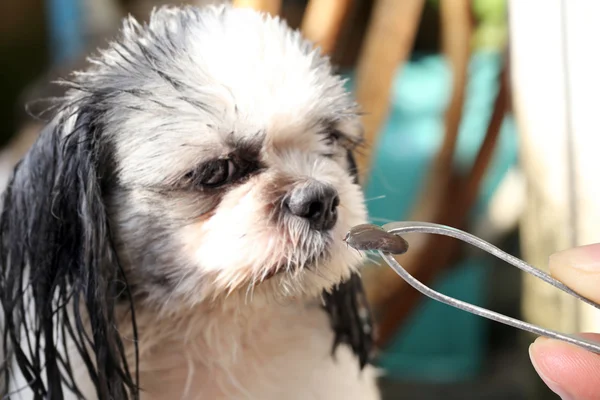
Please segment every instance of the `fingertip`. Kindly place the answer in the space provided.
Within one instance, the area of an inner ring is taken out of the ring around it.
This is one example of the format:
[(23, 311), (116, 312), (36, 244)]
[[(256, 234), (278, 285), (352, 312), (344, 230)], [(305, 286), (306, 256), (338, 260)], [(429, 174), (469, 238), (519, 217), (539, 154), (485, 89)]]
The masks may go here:
[(549, 259), (549, 266), (551, 270), (557, 269), (558, 270), (565, 268), (572, 268), (587, 272), (600, 273), (600, 243), (596, 244), (592, 244), (575, 247), (552, 254)]
[[(600, 384), (597, 377), (600, 376), (600, 356), (564, 342), (545, 338), (539, 338), (529, 346), (529, 353), (532, 364), (537, 373), (548, 387), (563, 399), (597, 399), (597, 395), (600, 391)], [(597, 340), (600, 336), (584, 335), (589, 338)]]
[(549, 261), (549, 267), (551, 275), (581, 295), (597, 303), (600, 303), (600, 293), (597, 289), (600, 285), (600, 244), (591, 244), (577, 247), (558, 252), (550, 256)]

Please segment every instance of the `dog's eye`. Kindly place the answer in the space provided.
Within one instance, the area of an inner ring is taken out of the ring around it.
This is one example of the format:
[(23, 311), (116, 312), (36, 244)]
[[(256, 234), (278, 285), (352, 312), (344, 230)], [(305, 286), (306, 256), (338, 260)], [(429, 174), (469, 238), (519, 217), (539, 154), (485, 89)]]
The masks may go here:
[(333, 148), (339, 146), (344, 149), (349, 150), (353, 150), (360, 145), (360, 140), (354, 139), (346, 135), (340, 131), (336, 129), (331, 129), (324, 133), (323, 140), (327, 146)]
[(202, 166), (199, 171), (187, 175), (191, 178), (196, 185), (207, 187), (217, 187), (230, 182), (236, 173), (236, 166), (231, 159), (219, 159), (207, 163)]
[(326, 148), (327, 148), (323, 155), (329, 158), (333, 157), (336, 153), (338, 148), (337, 144), (341, 142), (340, 141), (342, 136), (340, 132), (334, 129), (322, 133), (322, 137), (321, 141), (325, 144)]
[(327, 146), (332, 146), (337, 142), (340, 140), (341, 135), (339, 131), (335, 130), (331, 130), (326, 133), (324, 140)]

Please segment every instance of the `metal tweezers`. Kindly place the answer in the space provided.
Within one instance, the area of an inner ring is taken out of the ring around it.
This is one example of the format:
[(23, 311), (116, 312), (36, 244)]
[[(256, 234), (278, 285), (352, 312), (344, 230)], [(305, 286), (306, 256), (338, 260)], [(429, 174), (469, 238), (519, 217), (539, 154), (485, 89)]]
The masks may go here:
[[(370, 240), (363, 240), (360, 236), (360, 231), (353, 232), (351, 229), (346, 238), (346, 242), (351, 246), (359, 250), (371, 250), (378, 251), (381, 256), (394, 271), (409, 284), (423, 294), (435, 300), (459, 309), (520, 329), (542, 336), (567, 342), (595, 353), (600, 354), (600, 343), (572, 334), (564, 334), (550, 329), (546, 329), (454, 298), (435, 291), (422, 283), (406, 271), (383, 245), (378, 246), (376, 241)], [(565, 285), (544, 272), (518, 258), (506, 253), (493, 245), (473, 235), (457, 229), (439, 224), (425, 222), (403, 221), (389, 223), (379, 227), (371, 224), (373, 232), (383, 230), (382, 235), (399, 235), (409, 233), (424, 233), (449, 236), (470, 244), (552, 285), (562, 291), (600, 310), (600, 305), (578, 294)], [(364, 234), (365, 227), (369, 230), (369, 225), (363, 225), (362, 230)], [(380, 238), (385, 242), (384, 238)]]

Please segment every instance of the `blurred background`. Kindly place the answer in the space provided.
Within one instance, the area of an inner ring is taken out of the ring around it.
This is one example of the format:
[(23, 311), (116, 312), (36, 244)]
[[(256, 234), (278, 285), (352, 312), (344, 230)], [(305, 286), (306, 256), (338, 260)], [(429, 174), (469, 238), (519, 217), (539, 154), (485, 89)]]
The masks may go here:
[[(367, 142), (357, 156), (372, 222), (379, 224), (395, 220), (432, 221), (464, 229), (543, 269), (550, 254), (569, 247), (600, 241), (600, 189), (594, 174), (600, 161), (595, 155), (598, 125), (594, 105), (600, 88), (600, 61), (591, 55), (600, 30), (593, 18), (600, 14), (600, 3), (593, 0), (357, 0), (233, 0), (236, 6), (260, 9), (285, 19), (328, 54), (365, 111), (363, 118)], [(382, 370), (382, 385), (385, 399), (549, 399), (558, 398), (543, 386), (529, 363), (527, 349), (533, 336), (427, 300), (388, 269), (374, 261), (365, 268), (364, 280), (378, 325), (378, 365)], [(84, 66), (86, 54), (104, 45), (119, 27), (120, 19), (129, 13), (144, 21), (152, 8), (170, 0), (3, 0), (0, 5), (0, 185), (5, 183), (11, 169), (35, 139), (43, 122), (44, 103), (35, 100), (62, 95), (62, 89), (50, 82)], [(449, 238), (410, 235), (410, 251), (397, 259), (418, 279), (444, 293), (549, 328), (565, 331), (600, 331), (600, 315), (559, 292), (482, 253)], [(225, 1), (189, 0), (189, 4), (203, 5)]]

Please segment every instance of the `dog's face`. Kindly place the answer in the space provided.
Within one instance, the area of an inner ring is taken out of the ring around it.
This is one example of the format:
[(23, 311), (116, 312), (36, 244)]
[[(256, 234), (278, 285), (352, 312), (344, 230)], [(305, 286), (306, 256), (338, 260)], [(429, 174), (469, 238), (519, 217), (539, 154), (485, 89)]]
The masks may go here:
[(125, 24), (122, 38), (96, 60), (95, 67), (77, 77), (78, 95), (87, 96), (93, 117), (110, 151), (114, 169), (107, 193), (107, 206), (120, 257), (136, 296), (162, 304), (178, 304), (172, 298), (193, 303), (239, 291), (276, 293), (283, 295), (317, 294), (346, 278), (362, 259), (341, 241), (350, 227), (365, 222), (366, 215), (363, 196), (350, 171), (349, 151), (359, 142), (361, 133), (355, 104), (326, 60), (298, 35), (281, 22), (244, 9), (220, 8), (161, 10), (154, 14), (147, 28), (130, 21)]

